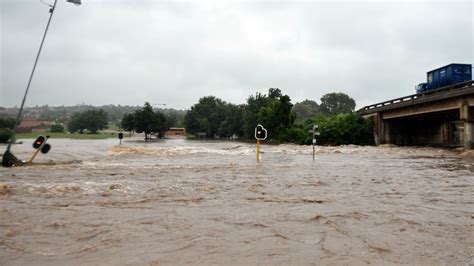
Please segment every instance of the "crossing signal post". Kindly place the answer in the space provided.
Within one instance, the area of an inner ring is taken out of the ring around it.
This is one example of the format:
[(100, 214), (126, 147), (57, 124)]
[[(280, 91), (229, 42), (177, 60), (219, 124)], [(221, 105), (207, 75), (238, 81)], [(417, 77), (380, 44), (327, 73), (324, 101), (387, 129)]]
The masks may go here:
[(33, 143), (33, 145), (32, 145), (35, 150), (31, 158), (28, 162), (28, 164), (31, 164), (34, 159), (40, 151), (44, 154), (48, 153), (51, 148), (51, 145), (45, 142), (49, 139), (49, 136), (45, 136), (39, 135)]
[(259, 161), (260, 147), (260, 140), (265, 140), (267, 137), (267, 130), (260, 124), (259, 123), (255, 129), (255, 137), (257, 141), (256, 146), (256, 157), (257, 161)]

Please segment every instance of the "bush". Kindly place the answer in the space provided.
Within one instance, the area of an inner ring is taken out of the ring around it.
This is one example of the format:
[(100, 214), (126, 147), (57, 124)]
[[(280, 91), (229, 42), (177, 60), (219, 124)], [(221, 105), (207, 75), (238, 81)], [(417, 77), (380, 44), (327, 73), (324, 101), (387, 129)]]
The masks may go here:
[(0, 129), (3, 128), (8, 128), (13, 129), (13, 128), (15, 124), (15, 119), (10, 117), (1, 117), (0, 120)]
[(7, 143), (10, 138), (11, 138), (13, 133), (12, 132), (10, 129), (6, 128), (1, 128), (0, 131), (0, 143)]
[(51, 126), (50, 132), (57, 132), (61, 133), (64, 132), (65, 128), (60, 124), (55, 124)]
[(285, 132), (282, 140), (285, 142), (290, 142), (302, 145), (305, 144), (310, 144), (311, 142), (311, 136), (309, 132), (302, 127), (300, 126), (297, 126), (290, 128)]
[(330, 117), (319, 117), (305, 122), (305, 125), (308, 130), (312, 128), (312, 125), (316, 124), (319, 126), (318, 130), (321, 134), (317, 138), (319, 144), (334, 145), (352, 144), (359, 145), (374, 145), (373, 132), (373, 124), (372, 120), (366, 120), (354, 113), (349, 113), (347, 114), (340, 114)]
[(81, 112), (74, 113), (71, 118), (68, 124), (68, 128), (71, 133), (75, 133), (77, 131), (82, 132), (87, 129), (90, 133), (96, 134), (98, 130), (102, 130), (102, 129), (107, 127), (108, 121), (108, 117), (106, 112), (100, 108), (96, 110), (88, 110)]

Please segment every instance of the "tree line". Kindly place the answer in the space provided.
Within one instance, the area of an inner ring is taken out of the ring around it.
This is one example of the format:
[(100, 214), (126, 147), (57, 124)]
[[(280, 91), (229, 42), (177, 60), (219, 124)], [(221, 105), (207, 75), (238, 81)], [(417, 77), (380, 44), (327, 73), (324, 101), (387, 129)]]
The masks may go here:
[[(260, 123), (268, 130), (268, 137), (270, 141), (278, 143), (283, 142), (290, 142), (302, 144), (310, 144), (312, 136), (309, 132), (315, 124), (319, 125), (319, 132), (318, 143), (335, 145), (346, 144), (373, 144), (372, 134), (373, 130), (372, 122), (359, 117), (354, 111), (356, 104), (352, 98), (343, 93), (329, 93), (321, 97), (319, 104), (312, 100), (305, 100), (299, 103), (293, 104), (290, 97), (277, 88), (270, 88), (267, 93), (257, 93), (249, 96), (244, 104), (234, 104), (226, 102), (214, 96), (204, 96), (186, 112), (180, 111), (183, 115), (178, 120), (176, 115), (168, 114), (155, 110), (148, 101), (142, 108), (135, 108), (124, 114), (118, 125), (122, 129), (139, 133), (144, 133), (147, 140), (153, 133), (159, 137), (163, 136), (165, 131), (171, 127), (184, 126), (190, 136), (203, 135), (207, 138), (224, 138), (253, 139), (255, 126)], [(67, 123), (67, 129), (72, 133), (76, 132), (83, 133), (95, 133), (108, 127), (110, 119), (110, 113), (100, 108), (82, 110), (72, 114)], [(15, 120), (11, 118), (0, 119), (0, 141), (9, 137)], [(59, 132), (65, 131), (61, 124), (56, 124), (50, 129)]]
[(284, 94), (277, 88), (270, 88), (267, 94), (257, 93), (248, 97), (246, 103), (238, 105), (226, 102), (214, 96), (207, 96), (203, 97), (187, 111), (184, 120), (184, 124), (188, 133), (194, 135), (204, 135), (208, 138), (229, 138), (252, 139), (254, 135), (254, 129), (257, 124), (261, 124), (267, 129), (269, 140), (275, 142), (290, 142), (302, 144), (310, 144), (312, 136), (309, 132), (316, 123), (320, 128), (319, 144), (372, 144), (373, 125), (353, 112), (357, 103), (345, 93), (330, 93), (321, 97), (321, 104), (308, 100), (293, 105), (289, 96)]

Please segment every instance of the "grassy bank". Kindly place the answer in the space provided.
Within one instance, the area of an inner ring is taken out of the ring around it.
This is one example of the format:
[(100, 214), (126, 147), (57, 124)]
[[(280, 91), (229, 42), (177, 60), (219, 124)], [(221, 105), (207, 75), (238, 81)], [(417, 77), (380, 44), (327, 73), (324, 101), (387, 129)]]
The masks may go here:
[(16, 134), (16, 138), (19, 139), (31, 139), (35, 138), (40, 135), (48, 135), (52, 138), (60, 138), (79, 139), (100, 139), (113, 138), (117, 138), (116, 134), (109, 133), (87, 134), (80, 134), (74, 133), (76, 134), (64, 133), (42, 132), (36, 132), (34, 133), (20, 133)]

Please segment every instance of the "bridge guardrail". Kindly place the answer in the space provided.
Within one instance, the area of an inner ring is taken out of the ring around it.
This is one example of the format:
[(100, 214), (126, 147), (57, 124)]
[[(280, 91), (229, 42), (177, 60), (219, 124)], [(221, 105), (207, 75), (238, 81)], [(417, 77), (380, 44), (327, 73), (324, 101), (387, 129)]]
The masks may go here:
[(430, 90), (420, 93), (406, 96), (386, 101), (366, 106), (358, 110), (358, 112), (361, 112), (379, 108), (384, 107), (390, 105), (398, 104), (404, 102), (413, 101), (417, 99), (423, 98), (423, 97), (441, 92), (453, 90), (462, 88), (467, 87), (472, 87), (474, 84), (474, 80), (470, 80), (472, 81), (468, 81), (447, 86), (439, 88), (434, 90)]

